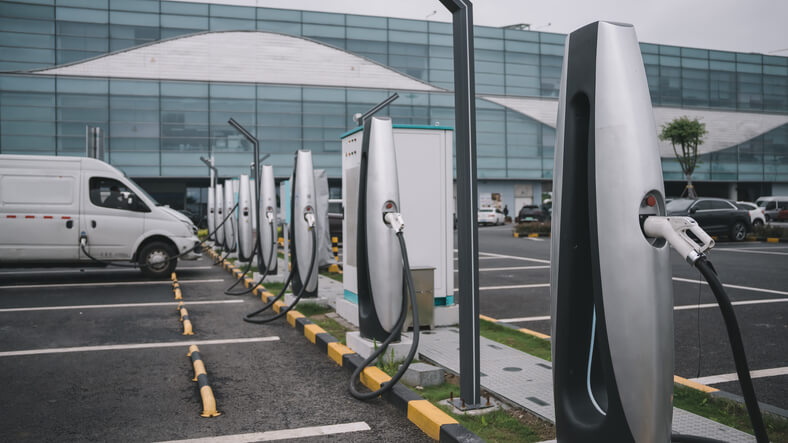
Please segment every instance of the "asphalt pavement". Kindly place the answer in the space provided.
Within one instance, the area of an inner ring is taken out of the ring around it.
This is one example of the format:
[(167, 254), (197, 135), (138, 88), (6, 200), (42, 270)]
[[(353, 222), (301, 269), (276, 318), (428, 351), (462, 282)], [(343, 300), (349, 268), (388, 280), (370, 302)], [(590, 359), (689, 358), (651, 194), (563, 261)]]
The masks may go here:
[[(709, 255), (735, 307), (735, 312), (741, 329), (751, 371), (765, 370), (754, 381), (756, 392), (760, 401), (788, 410), (788, 286), (788, 244), (756, 242), (732, 243), (721, 240)], [(513, 238), (511, 225), (497, 227), (479, 227), (480, 274), (480, 312), (485, 315), (546, 334), (550, 334), (550, 309), (549, 282), (550, 238)], [(671, 257), (674, 279), (674, 310), (675, 373), (686, 378), (702, 378), (735, 373), (735, 368), (724, 324), (713, 295), (697, 271), (672, 252)], [(740, 393), (737, 382), (717, 382), (706, 384), (733, 393)], [(739, 302), (748, 302), (753, 304), (735, 304)]]
[[(261, 306), (260, 299), (252, 296), (231, 297), (222, 293), (234, 280), (204, 257), (198, 262), (182, 262), (176, 272), (196, 335), (183, 337), (169, 280), (153, 282), (134, 269), (46, 269), (0, 270), (0, 372), (3, 376), (3, 388), (0, 392), (0, 433), (5, 441), (161, 441), (292, 430), (285, 441), (309, 442), (340, 441), (432, 441), (399, 411), (382, 400), (361, 403), (347, 394), (348, 374), (282, 319), (266, 326), (241, 322), (242, 315)], [(207, 340), (227, 340), (219, 344), (198, 344), (221, 416), (213, 418), (200, 418), (202, 407), (198, 384), (192, 381), (193, 367), (187, 355), (189, 344)]]

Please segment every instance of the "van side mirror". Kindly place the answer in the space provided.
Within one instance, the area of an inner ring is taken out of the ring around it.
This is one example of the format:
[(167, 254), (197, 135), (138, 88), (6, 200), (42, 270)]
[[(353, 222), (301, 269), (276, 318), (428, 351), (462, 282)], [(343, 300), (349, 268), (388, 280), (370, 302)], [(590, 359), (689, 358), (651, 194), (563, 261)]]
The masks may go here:
[(689, 211), (690, 214), (695, 214), (697, 210), (697, 209), (693, 207), (694, 208), (690, 208)]

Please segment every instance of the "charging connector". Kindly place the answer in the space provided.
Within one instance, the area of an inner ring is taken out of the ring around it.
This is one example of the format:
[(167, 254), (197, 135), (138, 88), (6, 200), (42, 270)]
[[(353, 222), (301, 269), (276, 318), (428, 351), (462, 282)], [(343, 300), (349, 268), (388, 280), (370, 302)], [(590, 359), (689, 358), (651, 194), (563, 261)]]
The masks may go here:
[(399, 233), (404, 231), (405, 224), (402, 216), (400, 213), (392, 212), (388, 212), (384, 214), (384, 220), (387, 226), (391, 227), (395, 232), (395, 233)]
[(268, 211), (266, 211), (265, 216), (266, 221), (270, 224), (272, 224), (274, 220), (274, 216), (273, 212), (270, 207)]
[(313, 212), (305, 212), (304, 214), (304, 218), (307, 223), (308, 227), (310, 230), (314, 228), (316, 220)]
[[(665, 239), (676, 251), (683, 258), (690, 264), (694, 264), (705, 252), (713, 247), (715, 243), (713, 239), (699, 226), (695, 220), (689, 217), (648, 216), (643, 223), (643, 231), (648, 237)], [(695, 239), (690, 237), (688, 233), (692, 233)]]

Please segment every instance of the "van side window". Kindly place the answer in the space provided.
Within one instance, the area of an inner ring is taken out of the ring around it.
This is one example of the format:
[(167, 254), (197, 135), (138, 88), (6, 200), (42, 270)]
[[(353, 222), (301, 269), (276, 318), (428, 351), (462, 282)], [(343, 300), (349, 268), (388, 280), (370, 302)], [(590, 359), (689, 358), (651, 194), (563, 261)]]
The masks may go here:
[(99, 177), (91, 177), (89, 181), (89, 194), (91, 203), (96, 206), (101, 207), (139, 212), (150, 212), (146, 205), (128, 188), (122, 183), (114, 179)]

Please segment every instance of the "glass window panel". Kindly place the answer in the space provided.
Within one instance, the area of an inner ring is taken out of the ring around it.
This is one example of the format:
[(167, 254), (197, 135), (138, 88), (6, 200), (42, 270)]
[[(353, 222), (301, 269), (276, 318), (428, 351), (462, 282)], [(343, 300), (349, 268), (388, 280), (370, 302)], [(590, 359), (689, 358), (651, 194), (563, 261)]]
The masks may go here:
[(392, 30), (413, 31), (426, 33), (428, 30), (428, 22), (420, 20), (409, 20), (405, 19), (389, 18), (388, 21), (388, 28)]
[(660, 64), (664, 66), (675, 67), (680, 67), (681, 65), (681, 60), (679, 57), (665, 56), (660, 56)]
[(529, 53), (534, 54), (538, 54), (539, 50), (539, 46), (537, 43), (529, 42), (524, 42), (507, 40), (505, 43), (505, 47), (506, 51), (521, 52)]
[(204, 83), (172, 82), (161, 82), (161, 95), (164, 96), (189, 97), (208, 97), (208, 85)]
[(387, 26), (387, 19), (383, 17), (379, 17), (363, 16), (347, 14), (346, 17), (346, 25), (349, 27), (353, 26), (360, 27), (378, 29), (383, 28), (384, 30)]
[(302, 97), (301, 92), (302, 94), (301, 88), (297, 87), (274, 86), (260, 85), (257, 88), (257, 98), (261, 100), (289, 100), (300, 101)]
[(759, 110), (763, 108), (762, 81), (762, 77), (757, 74), (752, 74), (738, 73), (737, 84), (738, 95), (737, 104), (739, 109), (750, 109)]
[(162, 14), (160, 18), (161, 27), (194, 29), (207, 30), (209, 27), (209, 21), (208, 17), (202, 17), (182, 15), (172, 15)]
[(522, 41), (539, 42), (539, 34), (538, 32), (518, 30), (512, 29), (503, 29), (505, 40), (515, 40)]
[(68, 37), (62, 36), (57, 36), (57, 48), (60, 50), (71, 50), (97, 52), (106, 52), (108, 47), (108, 40), (104, 38)]
[(57, 21), (57, 35), (105, 38), (108, 36), (108, 27), (104, 24), (80, 23), (61, 21)]
[(37, 5), (3, 2), (0, 5), (0, 15), (7, 17), (25, 18), (32, 19), (50, 20), (54, 19), (54, 7), (50, 6)]
[(304, 36), (317, 37), (344, 38), (345, 34), (345, 28), (340, 26), (321, 25), (305, 24), (302, 26)]
[(279, 21), (257, 20), (257, 30), (260, 30), (276, 32), (293, 35), (301, 35), (301, 23), (283, 22)]
[(660, 45), (660, 55), (680, 56), (681, 54), (681, 49), (680, 47), (672, 46)]
[(727, 71), (736, 72), (736, 63), (726, 62), (710, 61), (710, 69), (713, 70), (723, 71)]
[(4, 133), (0, 135), (0, 145), (2, 145), (2, 153), (7, 154), (17, 154), (28, 155), (32, 154), (43, 155), (47, 154), (51, 155), (55, 155), (56, 140), (55, 136), (44, 136), (36, 135), (16, 136)]
[(50, 49), (26, 48), (14, 48), (4, 47), (2, 50), (2, 57), (7, 60), (11, 61), (24, 62), (53, 63), (55, 58), (55, 54), (54, 50)]
[(103, 79), (84, 79), (57, 77), (57, 89), (58, 93), (69, 93), (71, 92), (78, 93), (108, 94), (108, 81)]
[(564, 52), (564, 48), (563, 45), (554, 45), (541, 43), (540, 46), (540, 52), (544, 55), (563, 56)]
[(736, 61), (736, 54), (732, 52), (723, 51), (719, 51), (709, 50), (709, 58), (713, 60), (728, 61)]
[(474, 37), (474, 49), (492, 50), (496, 50), (500, 51), (504, 49), (504, 42), (502, 39), (484, 38)]
[(54, 78), (40, 78), (29, 76), (23, 76), (7, 75), (5, 76), (0, 76), (0, 90), (11, 91), (49, 92), (54, 92)]
[(654, 44), (646, 43), (640, 43), (639, 45), (642, 53), (646, 54), (659, 54), (659, 46)]
[(224, 17), (233, 18), (250, 19), (255, 17), (255, 9), (250, 7), (224, 5), (210, 4), (210, 16), (215, 17)]
[(450, 46), (453, 44), (453, 40), (451, 36), (447, 35), (437, 34), (432, 33), (428, 34), (429, 44), (434, 45)]
[(146, 12), (159, 13), (159, 2), (155, 0), (110, 0), (110, 9), (115, 10), (120, 10), (140, 12)]
[(736, 53), (736, 61), (739, 62), (745, 63), (762, 64), (762, 57), (760, 54), (748, 53), (749, 54), (741, 53)]
[(788, 66), (779, 66), (763, 65), (763, 73), (766, 74), (784, 76), (788, 76)]
[(255, 87), (252, 85), (242, 85), (220, 84), (210, 84), (210, 94), (212, 98), (217, 97), (232, 98), (251, 99), (255, 98)]
[(321, 12), (303, 11), (302, 14), (302, 19), (304, 23), (328, 24), (339, 25), (344, 26), (345, 22), (345, 16), (342, 14), (325, 13)]
[(105, 24), (109, 22), (109, 13), (105, 10), (99, 10), (61, 7), (59, 5), (56, 9), (56, 18), (59, 22), (61, 20), (74, 22), (101, 23)]
[(345, 93), (344, 89), (316, 88), (303, 88), (303, 101), (326, 101), (345, 102)]
[(426, 45), (428, 42), (428, 36), (426, 33), (416, 32), (412, 32), (389, 30), (388, 35), (389, 41), (393, 42), (414, 43), (422, 44)]
[(548, 33), (544, 32), (540, 32), (540, 39), (541, 43), (550, 43), (558, 45), (562, 47), (565, 43), (567, 35), (562, 34)]
[(209, 22), (210, 26), (210, 30), (215, 31), (238, 30), (255, 30), (255, 24), (254, 20), (250, 20), (226, 18), (217, 18), (211, 17)]
[(108, 9), (108, 0), (56, 0), (57, 6), (78, 7), (86, 8), (103, 9)]
[[(4, 46), (17, 47), (42, 48), (46, 48), (50, 49), (54, 47), (55, 43), (54, 36), (50, 35), (8, 32), (0, 32), (0, 41)], [(0, 56), (0, 57), (5, 58), (4, 54)]]
[(5, 17), (0, 15), (0, 31), (35, 33), (53, 34), (54, 30), (54, 21), (46, 21), (30, 19), (24, 19)]
[(663, 66), (661, 70), (659, 90), (660, 88), (660, 104), (681, 105), (681, 70), (678, 68), (672, 68)]
[(706, 60), (695, 59), (681, 58), (681, 66), (685, 68), (704, 69), (708, 69), (708, 61)]
[(703, 49), (689, 48), (681, 48), (681, 57), (688, 57), (700, 59), (704, 59), (708, 58), (708, 51)]
[(162, 13), (169, 13), (187, 15), (198, 15), (207, 16), (209, 12), (209, 4), (188, 3), (178, 2), (162, 1), (160, 7)]

